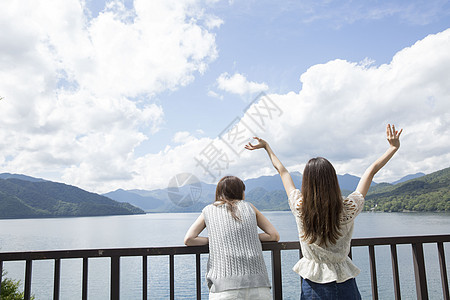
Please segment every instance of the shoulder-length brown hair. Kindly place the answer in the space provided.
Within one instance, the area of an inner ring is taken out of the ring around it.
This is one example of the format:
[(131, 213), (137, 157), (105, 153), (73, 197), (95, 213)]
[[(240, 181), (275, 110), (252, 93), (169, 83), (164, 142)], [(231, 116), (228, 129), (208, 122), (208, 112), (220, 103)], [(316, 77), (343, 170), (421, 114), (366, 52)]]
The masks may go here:
[(303, 229), (304, 233), (302, 237), (309, 243), (316, 243), (322, 246), (326, 246), (330, 243), (335, 244), (337, 240), (341, 235), (340, 230), (340, 219), (343, 208), (343, 201), (336, 173), (334, 168), (328, 160), (322, 157), (317, 157), (309, 160), (304, 169), (301, 190), (302, 195), (301, 218), (303, 222)]
[(234, 219), (239, 220), (239, 216), (237, 215), (236, 208), (236, 202), (244, 199), (245, 185), (242, 180), (237, 177), (233, 176), (226, 176), (219, 180), (216, 188), (215, 201), (215, 205), (225, 204), (228, 210), (231, 214)]

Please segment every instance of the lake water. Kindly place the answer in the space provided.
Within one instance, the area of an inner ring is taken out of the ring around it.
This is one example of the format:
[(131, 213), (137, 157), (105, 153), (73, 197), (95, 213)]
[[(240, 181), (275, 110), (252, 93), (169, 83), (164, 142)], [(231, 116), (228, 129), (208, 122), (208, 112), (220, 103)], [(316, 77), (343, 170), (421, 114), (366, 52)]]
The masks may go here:
[[(117, 248), (171, 246), (183, 246), (183, 238), (186, 231), (199, 214), (194, 213), (162, 214), (98, 217), (39, 219), (0, 220), (0, 252), (17, 251), (101, 248)], [(441, 234), (450, 234), (450, 214), (430, 213), (363, 213), (356, 219), (354, 237), (374, 237)], [(175, 285), (176, 299), (195, 299), (195, 256), (176, 256), (175, 261)], [(121, 258), (121, 299), (141, 299), (141, 257)], [(61, 266), (61, 299), (81, 299), (82, 260), (78, 259), (62, 260)], [(89, 299), (109, 299), (109, 259), (89, 259)], [(168, 257), (149, 257), (149, 299), (168, 299)], [(32, 292), (39, 299), (51, 299), (53, 286), (53, 261), (35, 261), (33, 265)], [(376, 247), (377, 270), (380, 299), (394, 299), (392, 275), (389, 246)], [(408, 244), (398, 246), (400, 281), (402, 299), (416, 299), (411, 248)], [(300, 289), (300, 278), (291, 269), (298, 259), (298, 251), (282, 251), (283, 293), (285, 299), (299, 299)], [(441, 286), (436, 244), (424, 245), (426, 260), (428, 288), (430, 299), (443, 299)], [(363, 299), (371, 299), (370, 271), (367, 247), (353, 248), (353, 260), (361, 270), (361, 274), (356, 278)], [(281, 241), (296, 241), (298, 237), (294, 218), (290, 212), (263, 212), (280, 232)], [(4, 267), (8, 272), (8, 277), (23, 280), (25, 267), (24, 262), (5, 262)], [(447, 261), (447, 271), (450, 275), (450, 245), (446, 244), (445, 249)], [(207, 255), (202, 255), (202, 279), (206, 268)], [(208, 292), (204, 281), (201, 292), (206, 300)], [(265, 253), (266, 263), (271, 274), (269, 253)]]

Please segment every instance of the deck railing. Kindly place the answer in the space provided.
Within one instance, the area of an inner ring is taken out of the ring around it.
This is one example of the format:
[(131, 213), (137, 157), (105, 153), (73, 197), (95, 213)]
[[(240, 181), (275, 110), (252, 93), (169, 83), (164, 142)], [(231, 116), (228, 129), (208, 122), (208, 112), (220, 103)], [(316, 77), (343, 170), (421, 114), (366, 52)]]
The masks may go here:
[[(110, 299), (119, 299), (120, 291), (120, 257), (142, 257), (142, 299), (148, 299), (148, 269), (147, 260), (149, 256), (169, 256), (169, 283), (170, 299), (175, 299), (175, 279), (174, 256), (179, 255), (196, 255), (196, 298), (201, 300), (201, 265), (200, 255), (208, 252), (208, 246), (184, 247), (174, 247), (133, 248), (105, 249), (47, 251), (16, 252), (0, 253), (0, 285), (3, 268), (3, 262), (10, 261), (25, 261), (24, 300), (30, 299), (31, 295), (32, 269), (33, 261), (42, 260), (54, 260), (53, 293), (53, 299), (60, 299), (60, 278), (61, 260), (79, 258), (83, 260), (82, 283), (82, 299), (87, 299), (88, 293), (88, 268), (90, 258), (110, 258), (111, 269), (110, 274)], [(401, 299), (397, 252), (397, 245), (410, 244), (412, 249), (417, 299), (428, 299), (428, 294), (423, 246), (425, 244), (432, 243), (437, 244), (443, 299), (449, 300), (449, 292), (447, 272), (444, 248), (444, 243), (450, 243), (450, 235), (431, 235), (427, 236), (411, 236), (376, 238), (357, 238), (352, 240), (352, 247), (368, 247), (372, 293), (372, 299), (378, 299), (378, 291), (375, 252), (375, 246), (390, 246), (395, 299)], [(281, 250), (298, 250), (300, 255), (299, 242), (265, 242), (263, 246), (263, 251), (271, 251), (272, 275), (272, 290), (274, 299), (283, 299), (281, 264)]]

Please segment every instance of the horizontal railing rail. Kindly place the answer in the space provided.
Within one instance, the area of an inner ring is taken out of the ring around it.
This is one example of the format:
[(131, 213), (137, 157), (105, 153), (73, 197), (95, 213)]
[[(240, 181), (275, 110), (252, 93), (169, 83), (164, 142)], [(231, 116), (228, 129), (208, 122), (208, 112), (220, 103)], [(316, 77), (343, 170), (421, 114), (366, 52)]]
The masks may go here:
[[(44, 251), (12, 252), (0, 252), (0, 286), (2, 282), (3, 263), (9, 261), (25, 261), (24, 300), (31, 299), (31, 285), (33, 261), (42, 260), (54, 260), (53, 299), (58, 300), (60, 296), (60, 278), (61, 260), (78, 258), (83, 260), (82, 277), (82, 299), (87, 299), (88, 291), (88, 271), (90, 258), (110, 258), (111, 269), (110, 274), (110, 299), (119, 299), (120, 291), (120, 257), (142, 257), (142, 298), (147, 300), (148, 268), (148, 256), (169, 256), (169, 289), (170, 299), (175, 299), (174, 283), (175, 279), (174, 255), (196, 255), (196, 298), (201, 300), (201, 270), (200, 255), (208, 252), (208, 246), (196, 246), (190, 247), (178, 246), (174, 247), (126, 248), (68, 250)], [(352, 240), (351, 247), (368, 247), (369, 252), (370, 274), (373, 299), (378, 299), (378, 291), (375, 254), (375, 246), (390, 246), (395, 300), (401, 299), (397, 252), (397, 245), (410, 244), (412, 249), (417, 299), (428, 299), (428, 295), (423, 244), (430, 243), (437, 244), (439, 263), (443, 296), (443, 300), (449, 300), (449, 293), (448, 280), (444, 247), (444, 243), (450, 242), (450, 235), (429, 235), (423, 236), (380, 237), (374, 238), (357, 238)], [(282, 299), (281, 250), (298, 250), (301, 258), (300, 243), (296, 242), (263, 242), (263, 251), (270, 251), (272, 264), (272, 290), (274, 299)], [(348, 255), (352, 257), (352, 250)]]

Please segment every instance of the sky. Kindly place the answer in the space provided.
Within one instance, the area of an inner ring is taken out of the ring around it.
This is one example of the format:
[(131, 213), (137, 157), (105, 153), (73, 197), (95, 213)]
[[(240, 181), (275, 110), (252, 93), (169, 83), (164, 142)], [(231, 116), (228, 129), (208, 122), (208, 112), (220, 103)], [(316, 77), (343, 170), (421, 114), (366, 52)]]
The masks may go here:
[(307, 0), (303, 1), (233, 0), (121, 0), (109, 1), (87, 0), (13, 0), (0, 3), (0, 172), (23, 174), (77, 186), (91, 192), (104, 193), (121, 188), (150, 190), (167, 187), (172, 178), (185, 173), (192, 174), (203, 182), (214, 183), (223, 176), (232, 174), (244, 179), (276, 174), (264, 150), (244, 151), (243, 145), (256, 135), (266, 139), (288, 170), (301, 172), (310, 157), (324, 156), (332, 162), (338, 174), (361, 175), (368, 166), (388, 148), (385, 126), (389, 123), (403, 129), (400, 151), (375, 177), (376, 182), (391, 182), (418, 172), (430, 173), (450, 166), (450, 0), (385, 1)]

